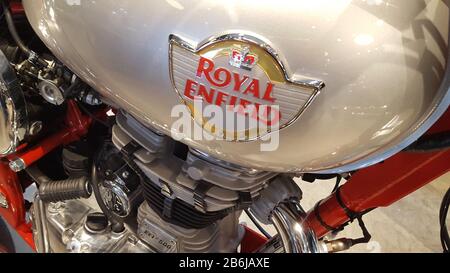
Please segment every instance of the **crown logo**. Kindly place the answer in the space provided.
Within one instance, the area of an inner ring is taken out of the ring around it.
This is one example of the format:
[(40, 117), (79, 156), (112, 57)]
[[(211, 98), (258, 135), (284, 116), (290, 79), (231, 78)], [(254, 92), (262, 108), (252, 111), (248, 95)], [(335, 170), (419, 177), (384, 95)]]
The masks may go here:
[(239, 68), (246, 70), (251, 71), (253, 67), (257, 64), (258, 60), (258, 56), (255, 54), (251, 53), (249, 47), (245, 47), (241, 50), (234, 47), (231, 51), (229, 63), (231, 66)]

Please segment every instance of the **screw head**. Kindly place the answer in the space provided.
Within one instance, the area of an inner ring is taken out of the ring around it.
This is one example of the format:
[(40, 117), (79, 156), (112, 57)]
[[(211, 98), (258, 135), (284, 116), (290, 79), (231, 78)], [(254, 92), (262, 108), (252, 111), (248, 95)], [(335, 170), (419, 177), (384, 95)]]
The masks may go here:
[(36, 121), (31, 124), (29, 129), (29, 133), (34, 136), (35, 135), (36, 135), (42, 130), (43, 126), (43, 125), (42, 121)]
[(54, 214), (56, 214), (61, 210), (65, 209), (65, 203), (63, 202), (50, 202), (48, 206), (48, 212)]
[(23, 159), (19, 158), (19, 159), (14, 160), (9, 163), (9, 168), (15, 172), (19, 172), (25, 169), (26, 167), (26, 165)]

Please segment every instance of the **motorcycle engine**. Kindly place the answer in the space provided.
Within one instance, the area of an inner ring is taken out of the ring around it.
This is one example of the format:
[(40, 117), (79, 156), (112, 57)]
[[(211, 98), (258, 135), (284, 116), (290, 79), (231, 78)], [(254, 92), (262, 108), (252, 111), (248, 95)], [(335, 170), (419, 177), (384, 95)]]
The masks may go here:
[[(291, 178), (274, 173), (244, 168), (218, 160), (175, 141), (155, 130), (144, 126), (126, 112), (119, 111), (116, 116), (116, 122), (112, 128), (112, 142), (105, 144), (95, 160), (91, 182), (98, 203), (104, 214), (95, 214), (99, 209), (93, 200), (81, 200), (52, 203), (48, 204), (49, 221), (55, 236), (60, 239), (62, 249), (78, 252), (197, 252), (236, 252), (244, 235), (244, 227), (239, 224), (239, 218), (243, 210), (248, 208), (258, 199), (269, 184), (279, 180), (292, 186), (294, 190), (288, 192), (294, 197), (301, 197), (301, 192), (295, 189), (295, 184)], [(278, 199), (282, 200), (285, 196), (279, 195)], [(109, 217), (112, 225), (107, 225)]]

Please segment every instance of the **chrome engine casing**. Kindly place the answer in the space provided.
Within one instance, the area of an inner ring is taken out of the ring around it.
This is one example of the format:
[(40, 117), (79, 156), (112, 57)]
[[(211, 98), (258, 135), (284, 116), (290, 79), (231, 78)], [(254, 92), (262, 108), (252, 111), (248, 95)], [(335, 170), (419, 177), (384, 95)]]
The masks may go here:
[[(126, 145), (133, 141), (137, 142), (141, 147), (133, 154), (133, 159), (136, 164), (149, 179), (141, 182), (142, 192), (144, 199), (143, 203), (128, 202), (135, 205), (130, 210), (130, 217), (124, 218), (125, 228), (122, 232), (115, 232), (111, 224), (105, 229), (99, 232), (95, 232), (89, 229), (86, 223), (88, 214), (101, 211), (94, 198), (43, 204), (45, 212), (34, 213), (34, 224), (46, 220), (45, 231), (49, 236), (40, 236), (36, 225), (35, 229), (38, 245), (42, 245), (43, 237), (48, 237), (50, 249), (49, 251), (79, 253), (117, 252), (204, 253), (227, 253), (236, 252), (245, 233), (243, 226), (239, 224), (239, 218), (244, 208), (248, 208), (254, 199), (258, 199), (261, 193), (276, 177), (277, 173), (248, 169), (215, 159), (192, 150), (189, 151), (185, 159), (177, 157), (174, 153), (175, 141), (168, 137), (144, 126), (127, 113), (121, 111), (116, 114), (116, 124), (112, 130), (112, 140), (117, 150), (123, 150)], [(154, 194), (147, 196), (148, 182), (160, 192), (164, 202), (176, 200), (185, 204), (182, 212), (174, 207), (171, 217), (180, 217), (186, 221), (178, 224), (166, 219), (164, 212), (157, 212), (149, 204), (157, 201)], [(201, 220), (207, 219), (207, 213), (221, 213), (219, 218), (215, 218), (200, 227), (185, 227), (191, 222), (185, 218), (192, 216), (192, 212), (206, 215)], [(200, 184), (208, 184), (203, 192), (197, 192)], [(286, 177), (286, 183), (294, 183), (291, 178)], [(249, 199), (240, 199), (244, 192)]]
[[(101, 211), (100, 210), (94, 199), (93, 198), (86, 200), (73, 200), (62, 202), (45, 204), (47, 218), (38, 220), (48, 221), (47, 228), (48, 237), (50, 248), (49, 252), (60, 253), (109, 253), (113, 252), (118, 253), (138, 253), (157, 252), (150, 248), (137, 237), (135, 233), (132, 225), (126, 225), (125, 230), (120, 233), (113, 232), (110, 227), (101, 232), (93, 232), (86, 228), (85, 224), (88, 213)], [(41, 240), (41, 238), (35, 234), (36, 239)], [(33, 220), (37, 221), (36, 216)]]
[(173, 34), (189, 40), (191, 45), (200, 45), (209, 38), (232, 33), (244, 34), (259, 37), (273, 48), (291, 78), (305, 77), (322, 81), (327, 85), (296, 121), (280, 131), (280, 145), (276, 151), (260, 153), (261, 140), (242, 142), (196, 140), (188, 137), (182, 141), (192, 148), (224, 161), (251, 168), (281, 172), (321, 172), (334, 173), (354, 170), (381, 161), (409, 145), (428, 129), (448, 107), (450, 99), (448, 71), (449, 1), (397, 0), (375, 1), (352, 0), (330, 1), (289, 0), (277, 1), (220, 1), (210, 0), (193, 2), (189, 0), (63, 1), (23, 0), (26, 14), (35, 31), (56, 56), (105, 97), (146, 124), (167, 135), (171, 134), (170, 128), (176, 118), (171, 117), (171, 109), (180, 103), (180, 98), (172, 86), (169, 68), (169, 37)]
[[(88, 200), (73, 200), (62, 202), (46, 204), (47, 212), (47, 230), (51, 252), (58, 253), (177, 253), (228, 253), (236, 251), (244, 234), (244, 229), (239, 223), (240, 212), (233, 213), (214, 224), (203, 229), (186, 229), (168, 224), (161, 219), (149, 208), (145, 202), (140, 205), (137, 223), (126, 223), (124, 232), (116, 233), (109, 227), (101, 232), (92, 232), (85, 226), (87, 214), (100, 211), (93, 198)], [(40, 239), (39, 235), (34, 237)]]
[(29, 131), (28, 116), (24, 95), (19, 82), (14, 71), (4, 54), (0, 49), (0, 158), (16, 152), (17, 148), (27, 135)]

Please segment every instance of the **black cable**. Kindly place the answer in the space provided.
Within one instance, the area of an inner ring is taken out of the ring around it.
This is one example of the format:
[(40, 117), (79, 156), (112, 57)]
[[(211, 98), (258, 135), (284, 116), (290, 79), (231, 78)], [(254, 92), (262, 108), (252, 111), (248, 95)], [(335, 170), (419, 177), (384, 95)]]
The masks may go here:
[(71, 98), (76, 94), (78, 90), (77, 88), (83, 83), (81, 81), (77, 76), (74, 81), (71, 84), (65, 91), (64, 89), (64, 96), (67, 100), (67, 98)]
[(266, 238), (271, 239), (272, 237), (260, 224), (254, 216), (246, 209), (247, 210), (244, 210), (247, 215), (253, 223), (258, 229)]
[(332, 193), (336, 192), (338, 189), (342, 180), (342, 176), (340, 175), (339, 174), (336, 178), (336, 182), (334, 187), (332, 191)]
[(6, 0), (0, 2), (2, 2), (2, 7), (9, 31), (12, 37), (16, 43), (23, 52), (28, 55), (28, 56), (32, 54), (31, 50), (25, 45), (19, 36), (15, 27), (15, 25), (10, 11)]
[(36, 53), (29, 49), (24, 43), (20, 37), (15, 26), (13, 18), (8, 6), (6, 0), (0, 0), (3, 11), (7, 25), (9, 31), (12, 37), (19, 48), (27, 55), (29, 59), (35, 60), (41, 65), (47, 68), (48, 64), (44, 59), (43, 59), (39, 57)]
[(450, 253), (450, 239), (449, 234), (446, 223), (448, 213), (450, 205), (450, 188), (449, 188), (444, 197), (440, 208), (439, 218), (441, 231), (440, 229), (440, 238), (444, 253)]
[(371, 240), (372, 236), (371, 235), (367, 229), (361, 215), (357, 217), (358, 223), (360, 227), (363, 234), (363, 237), (355, 239), (351, 239), (352, 241), (352, 245), (367, 243)]

